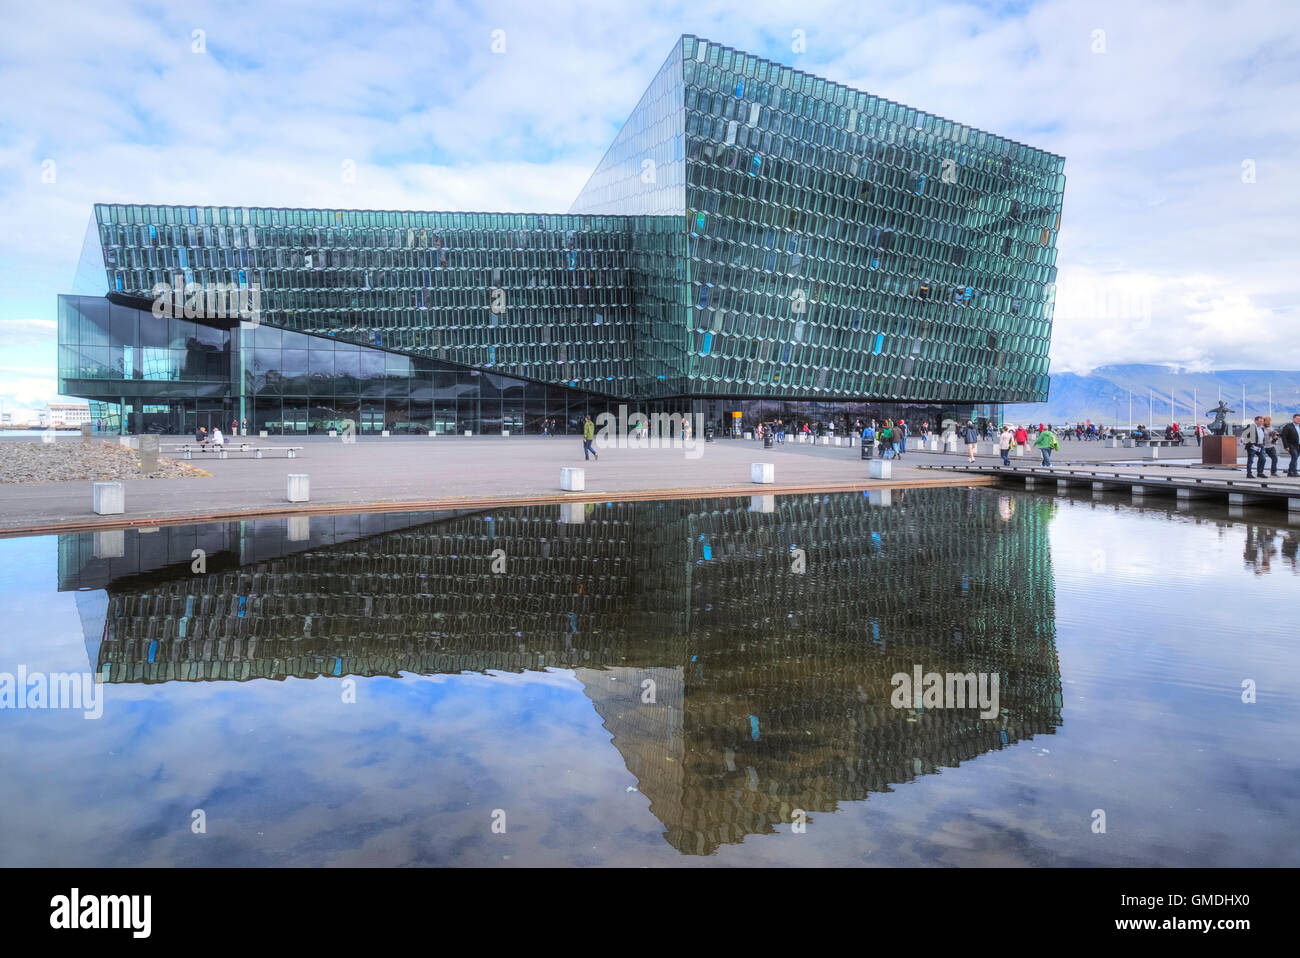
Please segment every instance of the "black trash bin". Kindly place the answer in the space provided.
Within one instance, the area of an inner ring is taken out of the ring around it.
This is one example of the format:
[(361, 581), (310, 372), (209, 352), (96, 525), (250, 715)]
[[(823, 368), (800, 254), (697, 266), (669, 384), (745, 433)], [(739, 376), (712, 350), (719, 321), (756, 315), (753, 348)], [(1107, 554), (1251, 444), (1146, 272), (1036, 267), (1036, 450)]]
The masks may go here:
[(872, 458), (873, 446), (872, 440), (863, 437), (861, 440), (861, 460), (868, 460)]
[(710, 422), (705, 424), (705, 441), (711, 443), (715, 441), (715, 431), (713, 422)]
[(773, 448), (773, 437), (771, 432), (767, 431), (764, 436), (763, 448)]

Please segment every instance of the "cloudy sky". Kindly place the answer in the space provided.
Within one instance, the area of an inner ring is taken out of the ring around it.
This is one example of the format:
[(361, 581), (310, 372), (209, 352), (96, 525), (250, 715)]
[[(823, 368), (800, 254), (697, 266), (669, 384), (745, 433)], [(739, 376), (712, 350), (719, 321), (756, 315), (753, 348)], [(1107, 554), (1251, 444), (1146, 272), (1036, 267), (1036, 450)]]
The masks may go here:
[[(1300, 368), (1300, 318), (1296, 278), (1300, 251), (1300, 4), (1275, 2), (903, 3), (658, 0), (653, 4), (539, 0), (534, 4), (427, 2), (128, 3), (51, 1), (11, 8), (0, 45), (0, 294), (0, 400), (6, 408), (39, 406), (55, 396), (55, 294), (70, 290), (93, 202), (565, 212), (680, 33), (693, 33), (1066, 156), (1068, 160), (1052, 370), (1082, 371), (1111, 362), (1172, 362), (1199, 368)], [(341, 175), (350, 160), (356, 181)]]

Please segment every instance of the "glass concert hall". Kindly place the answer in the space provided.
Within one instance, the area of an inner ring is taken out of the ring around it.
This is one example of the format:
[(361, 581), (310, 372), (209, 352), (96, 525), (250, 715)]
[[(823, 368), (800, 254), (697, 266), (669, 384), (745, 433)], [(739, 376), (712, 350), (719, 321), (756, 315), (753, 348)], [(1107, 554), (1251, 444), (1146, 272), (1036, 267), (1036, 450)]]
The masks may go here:
[[(97, 204), (88, 230), (74, 293), (59, 298), (59, 390), (92, 401), (91, 418), (113, 431), (188, 433), (197, 425), (243, 426), (287, 435), (322, 432), (352, 418), (361, 432), (539, 432), (552, 419), (559, 431), (576, 431), (584, 418), (626, 403), (633, 412), (695, 412), (729, 430), (769, 419), (847, 424), (858, 418), (996, 419), (1000, 403), (1045, 401), (1064, 158), (692, 36), (681, 37), (570, 209), (564, 215)], [(241, 322), (206, 306), (154, 315), (163, 289), (235, 290), (258, 307)]]

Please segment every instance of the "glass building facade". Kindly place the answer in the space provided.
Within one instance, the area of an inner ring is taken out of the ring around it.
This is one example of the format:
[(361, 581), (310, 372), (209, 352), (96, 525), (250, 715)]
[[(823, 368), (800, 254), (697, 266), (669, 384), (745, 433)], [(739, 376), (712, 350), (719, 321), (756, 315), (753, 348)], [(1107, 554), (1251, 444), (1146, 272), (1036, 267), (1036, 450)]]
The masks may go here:
[[(995, 418), (998, 403), (1045, 400), (1063, 182), (1063, 158), (692, 36), (677, 43), (567, 214), (518, 214), (97, 204), (79, 267), (78, 289), (151, 298), (161, 287), (218, 286), (259, 293), (261, 324), (354, 347), (383, 351), (385, 368), (441, 362), (495, 376), (626, 401), (650, 411), (695, 411), (715, 421), (748, 423), (776, 408), (792, 421), (853, 420), (858, 409), (914, 419)], [(230, 403), (253, 418), (280, 402), (279, 422), (304, 422), (280, 380), (257, 374), (259, 335), (231, 341)], [(384, 395), (383, 421), (439, 424), (450, 420), (407, 395)], [(311, 377), (311, 348), (281, 347), (281, 379)], [(329, 398), (362, 405), (350, 357)], [(82, 359), (60, 352), (60, 376), (75, 396)], [(61, 344), (83, 349), (80, 333), (61, 330)], [(135, 407), (159, 396), (146, 390), (126, 397)], [(501, 422), (531, 419), (508, 411), (502, 398)], [(140, 380), (135, 366), (121, 369), (124, 380)], [(103, 282), (86, 284), (101, 263)], [(477, 416), (490, 429), (498, 414)]]
[(224, 329), (201, 317), (189, 320), (157, 316), (128, 299), (64, 295), (59, 297), (59, 339), (61, 390), (90, 399), (92, 422), (112, 432), (189, 434), (198, 426), (268, 431), (272, 435), (324, 434), (351, 419), (359, 433), (501, 433), (541, 433), (546, 420), (559, 432), (579, 433), (585, 416), (618, 409), (611, 397), (519, 378), (265, 324)]

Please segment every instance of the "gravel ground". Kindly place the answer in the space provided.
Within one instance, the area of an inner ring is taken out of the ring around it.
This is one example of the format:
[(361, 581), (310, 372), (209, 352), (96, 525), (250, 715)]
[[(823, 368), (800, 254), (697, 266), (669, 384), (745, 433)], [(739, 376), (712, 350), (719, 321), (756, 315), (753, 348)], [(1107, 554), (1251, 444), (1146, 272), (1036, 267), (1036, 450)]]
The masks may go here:
[(29, 483), (86, 480), (104, 481), (146, 478), (174, 478), (203, 477), (209, 474), (184, 463), (160, 456), (158, 469), (147, 475), (140, 473), (138, 451), (100, 440), (84, 446), (81, 442), (65, 441), (48, 444), (37, 441), (0, 443), (0, 483)]

